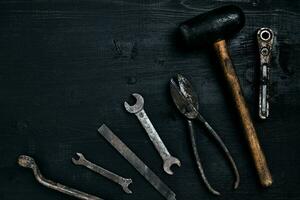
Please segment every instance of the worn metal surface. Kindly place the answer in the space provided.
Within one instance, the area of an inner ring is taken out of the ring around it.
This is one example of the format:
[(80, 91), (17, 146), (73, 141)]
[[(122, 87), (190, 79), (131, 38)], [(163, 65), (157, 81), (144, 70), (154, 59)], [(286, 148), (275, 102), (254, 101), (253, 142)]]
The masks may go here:
[(168, 200), (176, 200), (176, 196), (174, 192), (164, 183), (161, 180), (141, 159), (137, 157), (135, 153), (130, 150), (109, 128), (104, 124), (98, 129), (98, 131), (115, 149), (144, 177), (158, 192)]
[(179, 74), (178, 74), (175, 80), (172, 78), (170, 82), (170, 88), (171, 94), (173, 101), (180, 112), (187, 118), (189, 129), (192, 147), (195, 159), (201, 176), (206, 186), (210, 192), (216, 195), (220, 195), (220, 192), (213, 188), (207, 179), (197, 149), (193, 125), (192, 120), (197, 120), (202, 123), (207, 130), (222, 150), (231, 165), (234, 172), (235, 176), (234, 188), (237, 189), (239, 185), (240, 181), (240, 176), (235, 162), (231, 155), (231, 154), (221, 138), (214, 130), (205, 119), (198, 111), (199, 106), (198, 101), (198, 95), (195, 93), (191, 84), (186, 78)]
[[(41, 174), (39, 169), (33, 158), (25, 155), (20, 155), (18, 159), (18, 163), (21, 167), (28, 168), (32, 169), (33, 172), (35, 177), (38, 182), (46, 187), (57, 191), (68, 195), (82, 200), (104, 200), (100, 198), (86, 193), (58, 183), (54, 182), (43, 177), (43, 175)], [(31, 197), (27, 197), (25, 198), (29, 198)]]
[[(104, 123), (117, 133), (121, 140), (129, 146), (176, 194), (176, 199), (200, 200), (217, 200), (205, 188), (198, 172), (191, 149), (186, 122), (175, 108), (169, 93), (169, 79), (179, 73), (190, 79), (199, 97), (200, 111), (218, 132), (233, 155), (238, 165), (241, 177), (240, 187), (236, 190), (231, 190), (232, 172), (220, 153), (208, 137), (196, 137), (199, 153), (204, 163), (206, 174), (213, 185), (222, 192), (221, 200), (300, 200), (300, 144), (299, 123), (294, 123), (300, 120), (300, 14), (299, 0), (142, 0), (31, 0), (1, 0), (0, 5), (0, 86), (1, 90), (0, 141), (0, 200), (22, 200), (26, 196), (33, 200), (71, 200), (68, 196), (39, 186), (30, 173), (26, 173), (15, 164), (19, 154), (29, 154), (37, 160), (46, 177), (52, 177), (60, 182), (95, 195), (113, 200), (163, 200), (164, 198), (132, 167), (104, 140), (100, 138), (95, 128)], [(240, 6), (246, 14), (246, 24), (240, 33), (228, 41), (238, 76), (257, 129), (274, 179), (273, 187), (266, 190), (260, 189), (253, 166), (249, 158), (249, 152), (236, 116), (214, 55), (205, 47), (190, 53), (177, 46), (177, 40), (173, 33), (180, 23), (197, 15), (226, 4), (232, 4)], [(146, 101), (146, 111), (169, 151), (180, 158), (183, 167), (176, 169), (174, 176), (167, 175), (161, 168), (161, 159), (141, 126), (129, 116), (123, 105), (123, 99), (127, 100), (128, 95), (136, 91), (141, 92)], [(270, 27), (278, 35), (273, 47), (271, 91), (270, 96), (271, 111), (269, 118), (263, 121), (258, 118), (258, 92), (255, 86), (258, 80), (259, 58), (256, 36), (256, 30), (262, 27)], [(103, 167), (133, 178), (132, 195), (127, 195), (115, 184), (82, 167), (74, 166), (70, 160), (75, 152), (84, 152), (89, 159), (99, 162)]]
[(120, 185), (124, 191), (125, 192), (128, 194), (130, 194), (133, 192), (128, 188), (131, 183), (132, 183), (132, 179), (124, 178), (118, 175), (99, 166), (93, 163), (86, 159), (82, 153), (77, 153), (75, 154), (79, 157), (76, 159), (77, 158), (72, 158), (72, 162), (76, 165), (79, 165), (84, 166), (93, 171), (99, 174), (116, 183)]
[(172, 156), (171, 155), (166, 147), (160, 137), (149, 118), (146, 113), (144, 109), (144, 100), (142, 96), (140, 94), (134, 93), (135, 94), (131, 94), (136, 98), (136, 102), (135, 104), (131, 106), (126, 102), (124, 102), (124, 106), (127, 111), (136, 115), (139, 121), (147, 133), (150, 139), (154, 145), (156, 149), (160, 155), (163, 161), (163, 168), (166, 173), (170, 175), (173, 175), (173, 171), (171, 169), (172, 165), (176, 165), (180, 167), (181, 165), (180, 161), (176, 157)]
[(260, 68), (259, 73), (260, 77), (259, 82), (259, 117), (262, 119), (266, 119), (269, 115), (269, 109), (270, 93), (271, 79), (270, 81), (272, 52), (274, 37), (274, 33), (271, 29), (267, 28), (261, 28), (257, 31), (258, 53), (259, 51), (260, 61)]

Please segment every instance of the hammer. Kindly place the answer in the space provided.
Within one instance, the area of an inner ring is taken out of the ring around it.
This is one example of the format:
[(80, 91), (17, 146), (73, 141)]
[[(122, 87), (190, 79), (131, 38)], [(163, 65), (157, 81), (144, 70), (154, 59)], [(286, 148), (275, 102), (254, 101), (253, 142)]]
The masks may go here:
[(245, 17), (243, 11), (238, 7), (230, 5), (228, 6), (224, 6), (195, 17), (183, 23), (179, 26), (179, 32), (183, 40), (187, 46), (198, 46), (204, 43), (208, 43), (212, 44), (220, 63), (222, 70), (224, 76), (234, 100), (242, 126), (244, 130), (253, 160), (262, 186), (267, 187), (272, 185), (272, 178), (263, 152), (258, 139), (256, 131), (249, 113), (241, 87), (228, 51), (225, 39), (229, 37), (235, 33), (239, 32), (244, 25), (245, 21)]

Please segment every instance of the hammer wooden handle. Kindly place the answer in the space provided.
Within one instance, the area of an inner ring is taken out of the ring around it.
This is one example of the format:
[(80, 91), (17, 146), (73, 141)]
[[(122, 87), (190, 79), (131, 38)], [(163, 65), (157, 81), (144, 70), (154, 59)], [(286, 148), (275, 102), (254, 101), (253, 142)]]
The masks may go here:
[(222, 40), (214, 43), (214, 48), (220, 61), (222, 67), (223, 73), (228, 84), (236, 105), (241, 122), (246, 136), (254, 162), (261, 184), (266, 187), (271, 186), (273, 181), (263, 152), (258, 139), (257, 134), (250, 116), (250, 114), (245, 101), (242, 90), (239, 83), (234, 67), (231, 61), (225, 40)]

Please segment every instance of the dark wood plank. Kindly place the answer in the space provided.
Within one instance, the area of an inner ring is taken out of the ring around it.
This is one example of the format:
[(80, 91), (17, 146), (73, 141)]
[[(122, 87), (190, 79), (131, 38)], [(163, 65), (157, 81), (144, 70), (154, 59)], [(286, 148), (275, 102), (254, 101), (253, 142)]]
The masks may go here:
[[(0, 1), (0, 60), (1, 116), (0, 151), (1, 155), (0, 168), (1, 185), (0, 190), (0, 199), (6, 200), (23, 199), (71, 199), (66, 196), (49, 190), (39, 185), (28, 170), (18, 167), (16, 161), (19, 154), (28, 154), (35, 157), (46, 177), (108, 199), (164, 199), (95, 131), (104, 122), (176, 192), (178, 199), (211, 199), (215, 198), (207, 192), (198, 175), (193, 159), (185, 122), (173, 106), (168, 89), (168, 81), (175, 73), (182, 73), (191, 79), (199, 95), (201, 112), (221, 134), (236, 158), (241, 175), (241, 187), (236, 191), (232, 190), (232, 174), (220, 153), (206, 136), (205, 131), (199, 127), (198, 144), (201, 157), (204, 161), (207, 174), (213, 184), (223, 192), (223, 199), (258, 199), (273, 200), (290, 199), (295, 200), (300, 198), (300, 190), (299, 127), (298, 123), (300, 107), (299, 45), (300, 35), (299, 1), (228, 0), (210, 1), (184, 0), (180, 1), (136, 0), (43, 1)], [(221, 76), (213, 54), (207, 49), (189, 52), (178, 47), (174, 33), (179, 23), (191, 17), (222, 5), (230, 3), (241, 6), (245, 11), (247, 19), (245, 28), (229, 42), (232, 56), (248, 103), (254, 116), (256, 115), (255, 84), (255, 71), (258, 65), (255, 38), (256, 29), (263, 26), (268, 26), (276, 32), (277, 38), (272, 71), (273, 90), (271, 106), (271, 117), (266, 121), (255, 120), (261, 141), (275, 181), (272, 188), (265, 190), (260, 188), (242, 133)], [(139, 92), (145, 97), (146, 103), (145, 108), (170, 151), (181, 159), (183, 167), (175, 170), (175, 176), (168, 176), (162, 171), (160, 158), (137, 120), (125, 111), (122, 104), (134, 92)], [(106, 179), (84, 169), (72, 165), (71, 158), (75, 152), (83, 152), (88, 158), (105, 167), (122, 175), (134, 178), (133, 195), (125, 195), (120, 188)]]

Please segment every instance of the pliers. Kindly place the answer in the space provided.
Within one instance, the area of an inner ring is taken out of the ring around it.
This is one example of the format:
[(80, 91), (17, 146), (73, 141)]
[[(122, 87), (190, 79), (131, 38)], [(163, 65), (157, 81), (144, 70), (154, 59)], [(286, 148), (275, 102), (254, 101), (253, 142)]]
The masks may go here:
[(199, 106), (198, 101), (198, 96), (194, 91), (190, 82), (186, 78), (179, 74), (178, 74), (176, 78), (170, 80), (170, 89), (172, 98), (176, 106), (181, 113), (186, 117), (188, 124), (189, 130), (194, 156), (196, 160), (200, 174), (206, 186), (210, 192), (216, 195), (220, 195), (220, 193), (211, 186), (206, 177), (198, 152), (196, 144), (195, 135), (193, 127), (193, 121), (197, 120), (202, 123), (214, 139), (224, 152), (231, 165), (235, 175), (234, 190), (238, 187), (240, 182), (240, 178), (238, 170), (234, 160), (231, 155), (228, 149), (218, 134), (214, 130), (210, 125), (198, 111)]

